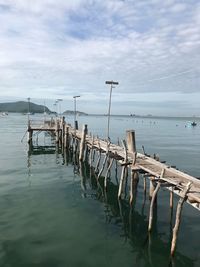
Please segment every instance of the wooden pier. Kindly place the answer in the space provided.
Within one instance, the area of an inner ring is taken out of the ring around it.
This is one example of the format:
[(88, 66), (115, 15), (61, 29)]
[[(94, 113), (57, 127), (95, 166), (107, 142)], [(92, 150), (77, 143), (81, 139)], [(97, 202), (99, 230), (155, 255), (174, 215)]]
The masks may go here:
[[(104, 171), (105, 175), (104, 180), (104, 186), (106, 191), (108, 175), (115, 160), (121, 165), (121, 174), (119, 182), (118, 195), (119, 199), (123, 197), (124, 184), (128, 169), (131, 174), (129, 188), (130, 188), (129, 197), (130, 206), (134, 203), (134, 191), (139, 178), (138, 174), (142, 174), (145, 181), (144, 186), (144, 190), (146, 190), (146, 179), (149, 179), (149, 196), (151, 200), (149, 214), (149, 219), (148, 230), (150, 233), (152, 229), (153, 219), (154, 205), (156, 201), (157, 194), (160, 188), (165, 187), (170, 191), (169, 198), (169, 204), (171, 209), (173, 210), (173, 198), (174, 194), (178, 195), (179, 199), (176, 210), (176, 216), (171, 245), (171, 254), (173, 257), (176, 248), (177, 238), (181, 217), (182, 206), (185, 201), (194, 208), (200, 211), (200, 180), (183, 172), (171, 167), (164, 163), (160, 162), (158, 158), (153, 158), (148, 155), (137, 152), (135, 138), (135, 131), (131, 130), (126, 131), (127, 140), (122, 140), (122, 146), (110, 143), (108, 140), (103, 140), (88, 134), (87, 125), (83, 125), (82, 130), (78, 130), (78, 124), (76, 121), (76, 128), (73, 127), (65, 122), (65, 117), (58, 119), (52, 119), (48, 121), (39, 122), (35, 121), (29, 121), (28, 126), (28, 141), (31, 147), (33, 136), (33, 132), (48, 132), (55, 136), (55, 142), (59, 144), (64, 150), (73, 149), (74, 153), (77, 153), (79, 162), (88, 160), (91, 167), (94, 161), (96, 166), (93, 166), (97, 175), (97, 181)], [(95, 154), (96, 160), (92, 160)]]

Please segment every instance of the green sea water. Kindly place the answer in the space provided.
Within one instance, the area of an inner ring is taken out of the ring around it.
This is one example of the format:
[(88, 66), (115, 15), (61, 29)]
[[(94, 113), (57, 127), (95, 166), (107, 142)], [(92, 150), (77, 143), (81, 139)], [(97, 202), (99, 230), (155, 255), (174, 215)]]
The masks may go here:
[[(0, 118), (1, 125), (0, 134), (1, 151), (0, 156), (0, 267), (42, 267), (107, 266), (112, 267), (125, 266), (153, 266), (179, 266), (196, 267), (200, 266), (200, 230), (199, 225), (200, 221), (199, 212), (188, 205), (184, 205), (176, 252), (174, 259), (170, 259), (170, 249), (171, 233), (176, 213), (170, 221), (169, 192), (165, 190), (159, 191), (157, 210), (154, 223), (154, 228), (150, 237), (147, 232), (149, 204), (148, 195), (145, 202), (143, 190), (143, 177), (140, 178), (134, 206), (130, 207), (127, 201), (117, 202), (117, 186), (114, 174), (108, 185), (107, 193), (102, 194), (102, 181), (97, 185), (94, 175), (85, 163), (81, 174), (69, 156), (56, 149), (40, 150), (34, 153), (29, 153), (26, 138), (23, 139), (27, 124), (27, 117), (22, 115), (11, 114)], [(165, 119), (118, 117), (112, 117), (110, 135), (113, 142), (125, 138), (126, 129), (136, 129), (137, 150), (141, 152), (143, 146), (148, 154), (158, 153), (161, 160), (166, 160), (168, 165), (174, 165), (178, 168), (198, 177), (200, 176), (200, 123), (194, 128), (190, 127), (187, 120), (178, 118), (172, 119)], [(106, 136), (106, 117), (85, 116), (87, 117), (79, 117), (79, 126), (87, 122), (89, 131), (102, 137)], [(51, 144), (51, 139), (47, 136), (40, 134), (38, 143), (42, 146)], [(68, 121), (73, 124), (73, 118), (69, 117)]]

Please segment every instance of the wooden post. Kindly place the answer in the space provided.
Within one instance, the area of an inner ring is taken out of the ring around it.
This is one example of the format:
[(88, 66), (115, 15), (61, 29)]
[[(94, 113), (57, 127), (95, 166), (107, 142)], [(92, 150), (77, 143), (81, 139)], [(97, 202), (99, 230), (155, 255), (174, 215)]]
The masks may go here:
[(56, 143), (59, 143), (59, 122), (60, 121), (56, 120)]
[(153, 216), (153, 212), (154, 204), (156, 197), (158, 191), (160, 187), (160, 182), (158, 182), (152, 196), (151, 202), (150, 206), (149, 219), (148, 231), (151, 232), (152, 228)]
[(182, 209), (184, 202), (187, 198), (187, 194), (191, 186), (191, 182), (190, 181), (184, 189), (182, 193), (182, 195), (179, 200), (177, 206), (176, 216), (175, 225), (173, 229), (173, 235), (171, 245), (171, 256), (174, 256), (175, 251), (176, 247), (177, 237), (181, 220), (181, 215)]
[(82, 161), (84, 156), (85, 142), (87, 131), (87, 125), (85, 124), (84, 123), (82, 131), (82, 135), (80, 145), (80, 147), (79, 160)]
[(61, 144), (62, 142), (62, 147), (64, 147), (64, 143), (65, 133), (65, 118), (63, 115), (62, 120), (62, 135), (61, 139), (62, 137)]
[(92, 165), (93, 157), (93, 153), (94, 149), (93, 151), (94, 141), (94, 136), (92, 136), (92, 142), (90, 152), (89, 158), (89, 162), (90, 168)]
[[(118, 198), (121, 198), (122, 191), (124, 178), (125, 176), (127, 166), (125, 165), (123, 165), (121, 174), (119, 186), (118, 193)], [(127, 147), (125, 140), (122, 140), (122, 144), (124, 149), (125, 156), (124, 157), (124, 163), (127, 163), (128, 158)]]
[(139, 179), (139, 177), (138, 179), (139, 175), (137, 171), (131, 170), (131, 177), (130, 192), (130, 203), (131, 205), (134, 199), (134, 197), (136, 194), (137, 187)]
[(151, 200), (153, 196), (154, 190), (155, 192), (155, 186), (156, 188), (154, 180), (156, 178), (154, 176), (150, 176), (149, 179), (149, 200)]
[(29, 129), (28, 132), (28, 143), (31, 147), (32, 145), (32, 140), (33, 134), (33, 130)]
[(103, 171), (108, 157), (108, 153), (106, 153), (102, 166), (102, 167), (99, 172), (97, 178), (98, 179), (99, 179)]
[(132, 154), (133, 158), (133, 165), (135, 164), (136, 158), (136, 148), (135, 135), (135, 131), (133, 130), (127, 130), (126, 132), (127, 146), (128, 152)]
[(78, 130), (78, 121), (76, 119), (75, 124), (75, 130)]
[(136, 151), (135, 136), (135, 131), (133, 130), (128, 130), (126, 131), (127, 141), (127, 146), (128, 152), (135, 153)]
[(112, 158), (106, 172), (104, 179), (104, 187), (107, 188), (107, 181), (108, 175), (112, 166), (114, 159), (115, 158)]
[(69, 139), (69, 127), (68, 126), (66, 127), (65, 125), (65, 133), (64, 142), (64, 146), (65, 148), (69, 148), (69, 142), (70, 144)]
[(98, 173), (99, 169), (99, 165), (101, 160), (101, 150), (100, 143), (98, 144), (99, 146), (99, 154), (96, 165), (94, 172), (97, 173)]
[(173, 187), (171, 192), (170, 190), (170, 209), (173, 209)]

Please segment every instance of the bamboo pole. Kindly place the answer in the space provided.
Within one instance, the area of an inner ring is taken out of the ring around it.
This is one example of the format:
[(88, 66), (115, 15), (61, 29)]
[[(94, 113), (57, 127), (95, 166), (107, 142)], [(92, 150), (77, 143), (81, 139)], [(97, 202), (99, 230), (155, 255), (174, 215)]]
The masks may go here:
[(182, 208), (184, 203), (187, 198), (187, 194), (190, 189), (192, 183), (190, 181), (184, 189), (182, 193), (182, 195), (179, 200), (177, 206), (176, 216), (175, 225), (173, 229), (173, 235), (171, 245), (171, 256), (174, 256), (175, 251), (176, 247), (178, 233), (181, 220), (181, 218)]

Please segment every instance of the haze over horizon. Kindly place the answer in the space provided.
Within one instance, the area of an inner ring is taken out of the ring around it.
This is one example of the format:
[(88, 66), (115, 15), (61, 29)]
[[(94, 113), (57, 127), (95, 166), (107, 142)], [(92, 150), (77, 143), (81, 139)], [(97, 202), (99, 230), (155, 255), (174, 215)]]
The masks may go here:
[(172, 116), (200, 116), (200, 2), (196, 0), (185, 1), (173, 0), (150, 0), (146, 1), (138, 0), (110, 0), (106, 1), (96, 0), (45, 0), (41, 1), (37, 0), (0, 0), (0, 20), (1, 24), (0, 33), (0, 102), (23, 100), (30, 96), (32, 102), (40, 104), (46, 103), (51, 110), (56, 99), (63, 99), (61, 106), (62, 111), (69, 109), (73, 110), (73, 95), (82, 95), (77, 101), (78, 110), (88, 113), (107, 113), (109, 90), (109, 86), (104, 84), (106, 80), (118, 81), (119, 85), (113, 88), (111, 114), (146, 114)]

